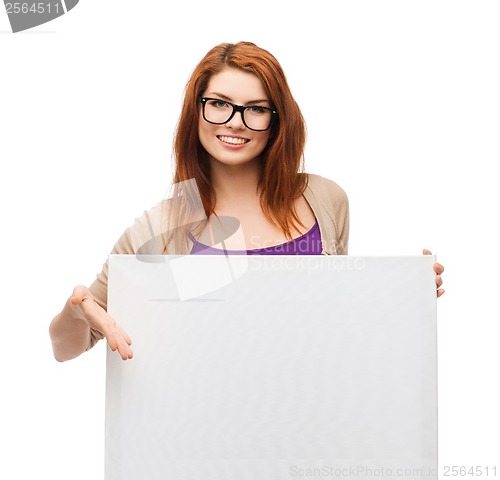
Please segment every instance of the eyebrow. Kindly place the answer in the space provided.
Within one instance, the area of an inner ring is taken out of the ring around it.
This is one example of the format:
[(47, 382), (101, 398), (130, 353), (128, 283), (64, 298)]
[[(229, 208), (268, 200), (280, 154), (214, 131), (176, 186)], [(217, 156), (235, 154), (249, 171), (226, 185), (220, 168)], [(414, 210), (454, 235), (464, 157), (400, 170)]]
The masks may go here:
[[(219, 92), (210, 92), (206, 95), (214, 95), (221, 98), (223, 100), (225, 100), (229, 102), (233, 102), (233, 100), (229, 97)], [(245, 103), (248, 105), (254, 104), (267, 102), (268, 104), (272, 103), (267, 99), (256, 99), (258, 100), (253, 100)]]

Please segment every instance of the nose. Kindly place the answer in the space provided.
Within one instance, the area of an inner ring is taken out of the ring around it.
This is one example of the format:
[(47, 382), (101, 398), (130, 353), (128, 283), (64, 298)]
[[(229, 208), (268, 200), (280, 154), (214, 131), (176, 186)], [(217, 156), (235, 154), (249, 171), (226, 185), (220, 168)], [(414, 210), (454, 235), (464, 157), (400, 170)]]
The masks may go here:
[(226, 124), (229, 128), (238, 129), (245, 129), (246, 127), (243, 121), (243, 112), (244, 111), (240, 110), (233, 113), (235, 114), (232, 117)]

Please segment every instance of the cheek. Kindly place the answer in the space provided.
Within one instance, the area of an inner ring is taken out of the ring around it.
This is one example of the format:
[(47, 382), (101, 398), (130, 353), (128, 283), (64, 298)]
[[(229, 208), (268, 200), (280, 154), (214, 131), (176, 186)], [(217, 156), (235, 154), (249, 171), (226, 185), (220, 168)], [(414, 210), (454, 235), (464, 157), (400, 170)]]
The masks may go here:
[(270, 137), (269, 133), (266, 132), (261, 135), (260, 138), (257, 139), (260, 147), (261, 151), (265, 149), (269, 142), (270, 138)]
[(209, 136), (210, 131), (209, 124), (208, 124), (201, 119), (198, 125), (198, 134), (199, 140), (202, 145), (206, 150), (207, 147), (207, 143)]

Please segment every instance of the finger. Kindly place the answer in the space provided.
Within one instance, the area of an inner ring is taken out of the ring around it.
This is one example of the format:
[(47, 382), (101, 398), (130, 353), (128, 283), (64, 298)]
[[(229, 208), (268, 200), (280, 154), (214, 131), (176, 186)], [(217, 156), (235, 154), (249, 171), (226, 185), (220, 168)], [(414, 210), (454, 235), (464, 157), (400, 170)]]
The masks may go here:
[(111, 350), (114, 351), (118, 350), (119, 344), (118, 338), (117, 335), (110, 329), (105, 327), (101, 330)]
[(443, 282), (441, 277), (442, 276), (438, 275), (436, 277), (436, 285), (438, 288), (442, 286)]
[(445, 292), (445, 290), (443, 289), (438, 289), (437, 292), (437, 298), (438, 298), (444, 294)]
[[(128, 334), (110, 317), (106, 314), (107, 317), (106, 322), (103, 327), (103, 332), (112, 351), (118, 351), (123, 360), (131, 359), (133, 357), (133, 353), (129, 346), (133, 343), (132, 342)], [(108, 324), (110, 320), (113, 324)]]
[(128, 345), (130, 346), (132, 343), (132, 341), (130, 337), (121, 326), (117, 325), (117, 326), (120, 330), (120, 332)]
[(118, 345), (118, 352), (121, 356), (123, 360), (133, 359), (133, 353), (130, 347), (123, 337), (121, 338)]
[(431, 255), (432, 253), (431, 251), (427, 249), (423, 249), (422, 253), (425, 255)]
[(120, 326), (115, 322), (113, 329), (114, 330), (112, 334), (111, 334), (114, 338), (118, 347), (123, 343), (127, 345), (128, 347), (132, 345), (132, 341), (130, 337), (121, 326)]
[(107, 335), (106, 338), (108, 344), (111, 350), (114, 352), (118, 350), (118, 342), (117, 342), (115, 337), (113, 336)]
[(82, 302), (84, 298), (90, 296), (90, 292), (86, 287), (82, 285), (77, 285), (74, 289), (71, 297), (70, 298), (72, 304), (76, 305)]
[(116, 349), (124, 361), (125, 360), (130, 359), (133, 357), (133, 353), (131, 349), (127, 339), (123, 336), (119, 330), (122, 330), (119, 328), (117, 328), (117, 336), (115, 337), (116, 341), (117, 348)]
[(440, 275), (441, 274), (444, 272), (444, 266), (438, 263), (434, 263), (433, 268), (436, 274)]
[(132, 359), (133, 357), (133, 353), (130, 347), (132, 343), (129, 335), (125, 332), (121, 326), (117, 325), (116, 326), (120, 334), (118, 345), (118, 350), (123, 360)]

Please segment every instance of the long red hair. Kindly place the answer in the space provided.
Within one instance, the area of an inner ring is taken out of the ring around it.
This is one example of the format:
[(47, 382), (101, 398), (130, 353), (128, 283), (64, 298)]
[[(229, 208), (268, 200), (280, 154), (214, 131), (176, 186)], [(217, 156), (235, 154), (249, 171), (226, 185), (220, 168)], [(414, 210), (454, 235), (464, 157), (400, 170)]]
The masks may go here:
[(298, 106), (292, 95), (284, 72), (276, 58), (267, 51), (250, 42), (224, 43), (212, 48), (195, 68), (186, 86), (183, 105), (174, 141), (174, 155), (175, 167), (173, 181), (175, 183), (195, 178), (207, 217), (215, 213), (215, 193), (212, 186), (208, 155), (198, 139), (198, 125), (200, 113), (199, 101), (206, 89), (211, 76), (220, 72), (227, 67), (236, 68), (255, 75), (260, 79), (271, 102), (278, 113), (277, 118), (272, 124), (270, 139), (260, 158), (262, 166), (259, 182), (261, 194), (261, 208), (270, 222), (281, 229), (288, 238), (292, 238), (291, 229), (298, 224), (304, 226), (300, 221), (294, 207), (295, 200), (305, 190), (307, 178), (303, 173), (303, 155), (306, 137), (306, 129), (304, 119)]

